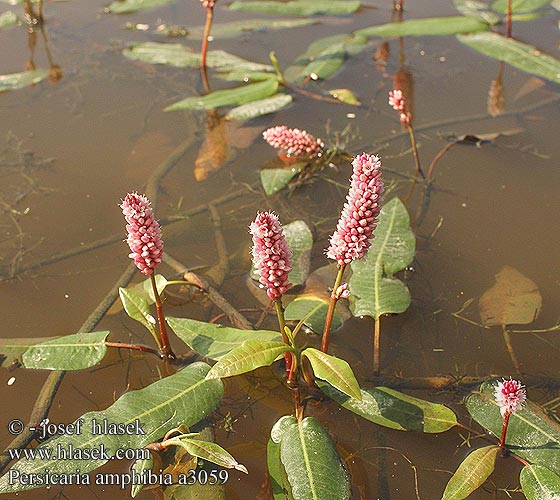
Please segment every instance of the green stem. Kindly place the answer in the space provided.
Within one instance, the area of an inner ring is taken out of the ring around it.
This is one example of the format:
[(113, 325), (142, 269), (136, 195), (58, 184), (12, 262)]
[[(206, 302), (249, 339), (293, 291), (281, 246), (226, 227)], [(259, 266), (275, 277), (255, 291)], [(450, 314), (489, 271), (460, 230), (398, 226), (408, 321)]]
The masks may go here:
[(512, 1), (508, 0), (507, 7), (507, 39), (511, 38), (512, 28)]
[(323, 334), (321, 348), (321, 352), (327, 353), (329, 344), (329, 339), (331, 326), (333, 317), (335, 310), (336, 304), (338, 300), (337, 291), (342, 282), (342, 279), (346, 264), (339, 265), (338, 271), (333, 288), (325, 321)]
[(378, 315), (375, 319), (374, 340), (373, 366), (374, 375), (379, 377), (380, 371), (380, 318)]
[[(284, 309), (283, 310), (281, 295), (275, 299), (273, 299), (278, 319), (279, 327), (283, 342), (286, 344), (291, 345), (291, 343), (287, 335), (285, 330), (286, 326), (285, 324)], [(292, 364), (292, 358), (290, 353), (285, 353), (286, 374), (287, 374), (289, 380)]]
[(412, 125), (408, 124), (407, 126), (409, 134), (412, 147), (415, 164), (417, 174), (419, 174), (424, 179), (426, 178), (421, 168), (417, 145)]
[(150, 274), (150, 279), (154, 295), (158, 319), (161, 341), (160, 352), (162, 356), (165, 360), (174, 359), (175, 357), (173, 352), (170, 346), (169, 340), (166, 328), (165, 316), (164, 316), (161, 298), (157, 289), (154, 273)]
[(287, 86), (287, 84), (283, 74), (279, 65), (278, 59), (276, 58), (275, 53), (274, 51), (270, 51), (269, 57), (272, 63), (274, 69), (278, 77), (279, 81), (282, 85)]

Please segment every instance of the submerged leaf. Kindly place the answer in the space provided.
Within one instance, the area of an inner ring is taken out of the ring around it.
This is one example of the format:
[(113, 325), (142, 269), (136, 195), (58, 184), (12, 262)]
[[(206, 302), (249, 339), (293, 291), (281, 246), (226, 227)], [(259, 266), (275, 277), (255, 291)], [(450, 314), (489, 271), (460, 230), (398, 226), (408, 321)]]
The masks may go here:
[(470, 35), (457, 35), (458, 40), (481, 53), (492, 58), (503, 61), (523, 71), (534, 74), (555, 82), (560, 83), (560, 61), (551, 56), (544, 54), (536, 48), (532, 46), (513, 39), (509, 39), (497, 33), (479, 33)]
[(196, 180), (200, 182), (207, 179), (209, 174), (221, 168), (228, 158), (228, 143), (226, 121), (220, 116), (218, 116), (216, 111), (208, 111), (205, 134), (205, 138), (199, 150), (196, 158), (193, 172)]
[(263, 188), (266, 194), (270, 196), (281, 190), (288, 185), (291, 179), (301, 172), (306, 163), (303, 162), (299, 163), (295, 163), (286, 168), (265, 168), (260, 171), (260, 177)]
[(350, 14), (356, 11), (360, 6), (360, 2), (356, 0), (330, 0), (327, 2), (318, 2), (315, 0), (291, 0), (287, 2), (283, 2), (270, 0), (261, 0), (257, 1), (247, 0), (237, 0), (229, 5), (230, 10), (235, 10), (249, 12), (257, 12), (269, 14), (309, 16), (321, 14), (326, 15), (339, 15)]
[(11, 90), (19, 89), (36, 84), (48, 77), (49, 73), (48, 71), (40, 69), (22, 72), (20, 73), (16, 73), (0, 75), (0, 93)]
[(534, 321), (540, 312), (542, 304), (542, 297), (535, 283), (510, 266), (505, 266), (495, 275), (496, 281), (495, 285), (484, 293), (479, 300), (479, 307), (482, 324), (488, 326), (518, 324), (528, 324)]
[(5, 27), (13, 26), (17, 25), (19, 21), (17, 15), (12, 11), (7, 11), (0, 14), (0, 28)]

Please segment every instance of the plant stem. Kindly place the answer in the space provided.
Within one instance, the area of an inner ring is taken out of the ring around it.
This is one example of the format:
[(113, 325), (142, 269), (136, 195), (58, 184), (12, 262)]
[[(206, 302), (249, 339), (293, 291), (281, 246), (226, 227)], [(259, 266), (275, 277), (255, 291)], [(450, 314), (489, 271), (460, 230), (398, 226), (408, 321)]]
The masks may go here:
[(512, 1), (508, 0), (507, 7), (507, 39), (511, 38), (512, 28)]
[(174, 359), (175, 356), (170, 346), (166, 328), (165, 318), (164, 314), (161, 299), (157, 287), (154, 273), (150, 274), (150, 278), (155, 299), (157, 313), (160, 332), (161, 342), (160, 352), (162, 356), (166, 361), (170, 359)]
[(121, 349), (125, 349), (136, 350), (149, 353), (154, 355), (161, 359), (161, 353), (157, 350), (147, 346), (139, 344), (132, 344), (117, 342), (105, 342), (105, 346)]
[(201, 54), (200, 67), (203, 85), (206, 92), (210, 91), (207, 74), (207, 63), (208, 41), (209, 38), (213, 20), (213, 4), (205, 7), (206, 13), (206, 18), (202, 42), (201, 49)]
[(513, 365), (515, 369), (517, 374), (520, 375), (521, 373), (520, 365), (512, 346), (511, 341), (510, 335), (507, 329), (506, 325), (502, 325), (502, 331), (504, 340)]
[(506, 447), (505, 442), (508, 425), (509, 421), (510, 413), (509, 411), (506, 411), (503, 417), (503, 423), (501, 436), (499, 445), (501, 449), (501, 453), (504, 457), (509, 455), (509, 452)]
[(376, 316), (375, 320), (374, 335), (374, 342), (373, 365), (373, 370), (374, 376), (379, 376), (380, 372), (380, 317)]
[(417, 174), (419, 174), (424, 179), (426, 178), (421, 168), (419, 156), (413, 128), (411, 124), (408, 124), (407, 126), (409, 134), (412, 147), (414, 160)]
[(333, 288), (325, 321), (323, 334), (321, 348), (321, 352), (327, 353), (329, 344), (329, 339), (331, 326), (336, 304), (338, 300), (337, 290), (341, 284), (344, 271), (345, 271), (346, 264), (339, 265), (338, 271)]
[[(279, 327), (283, 342), (286, 344), (291, 345), (288, 337), (285, 331), (286, 325), (285, 326), (284, 310), (282, 304), (281, 296), (273, 300), (278, 318)], [(284, 356), (285, 357), (286, 371), (287, 376), (290, 381), (290, 375), (292, 364), (292, 359), (291, 354), (287, 352)], [(292, 376), (293, 379), (293, 373)]]

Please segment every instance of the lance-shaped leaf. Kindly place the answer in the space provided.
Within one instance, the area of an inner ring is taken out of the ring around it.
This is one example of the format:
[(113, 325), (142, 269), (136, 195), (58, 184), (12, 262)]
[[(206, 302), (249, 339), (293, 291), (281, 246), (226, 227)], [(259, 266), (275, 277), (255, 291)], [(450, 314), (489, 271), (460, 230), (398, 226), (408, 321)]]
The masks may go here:
[(442, 500), (463, 500), (483, 484), (493, 471), (495, 466), (495, 461), (500, 451), (498, 446), (494, 445), (475, 450), (466, 457), (448, 483), (443, 495)]
[(350, 366), (346, 361), (313, 348), (307, 348), (300, 355), (307, 357), (313, 369), (314, 375), (318, 378), (327, 382), (334, 387), (345, 394), (360, 401), (362, 398), (359, 385)]
[(339, 15), (350, 14), (356, 11), (360, 7), (360, 2), (356, 0), (330, 0), (327, 2), (318, 2), (315, 0), (292, 0), (287, 2), (283, 2), (270, 0), (249, 1), (243, 0), (237, 0), (230, 4), (229, 8), (233, 10), (271, 14), (308, 16), (321, 14), (326, 15)]
[[(127, 392), (108, 408), (101, 411), (89, 412), (80, 417), (82, 423), (80, 434), (62, 435), (49, 440), (39, 446), (38, 450), (52, 450), (51, 459), (21, 459), (10, 469), (12, 480), (10, 485), (10, 472), (0, 478), (0, 494), (35, 488), (37, 484), (23, 484), (13, 478), (18, 474), (45, 474), (47, 469), (52, 474), (70, 474), (79, 469), (81, 473), (87, 473), (99, 467), (109, 460), (101, 454), (101, 450), (112, 457), (117, 449), (132, 449), (141, 448), (161, 438), (170, 429), (181, 425), (192, 426), (213, 410), (219, 403), (223, 394), (223, 384), (218, 380), (206, 380), (205, 377), (210, 368), (207, 364), (198, 362), (190, 365), (177, 373), (139, 390)], [(109, 434), (108, 429), (119, 426), (130, 426), (131, 434)], [(65, 460), (55, 455), (61, 450), (73, 455), (72, 459)], [(98, 458), (90, 456), (93, 449), (98, 450)]]
[(271, 97), (255, 101), (233, 108), (227, 113), (225, 118), (228, 120), (247, 120), (268, 114), (270, 114), (285, 108), (293, 102), (293, 97), (289, 94), (283, 94), (279, 93)]
[(317, 380), (318, 387), (329, 397), (345, 408), (376, 424), (398, 430), (431, 433), (445, 432), (457, 424), (456, 416), (453, 411), (441, 404), (427, 401), (404, 394), (392, 389), (384, 387), (361, 389), (361, 400), (352, 398), (329, 385)]
[[(129, 290), (133, 291), (136, 295), (142, 297), (146, 300), (148, 304), (155, 304), (155, 298), (151, 281), (151, 277), (129, 288)], [(159, 294), (163, 293), (163, 292), (167, 285), (167, 279), (163, 275), (157, 274), (154, 276), (156, 283), (156, 287)]]
[(396, 272), (404, 269), (412, 262), (415, 251), (415, 238), (410, 227), (410, 221), (406, 208), (399, 198), (394, 198), (383, 206), (370, 248), (364, 259), (351, 263), (352, 275), (349, 281), (349, 287), (351, 294), (352, 313), (356, 316), (366, 315), (376, 318), (388, 313), (403, 313), (410, 304), (410, 295), (406, 286), (399, 280), (391, 276)]
[(168, 4), (174, 0), (117, 0), (119, 1), (114, 1), (107, 7), (107, 11), (116, 14), (124, 14), (131, 13), (139, 11), (146, 10)]
[(490, 28), (488, 24), (472, 17), (458, 16), (443, 17), (418, 19), (389, 23), (357, 30), (353, 33), (368, 37), (394, 37), (448, 35), (460, 33), (469, 33), (489, 30)]
[(520, 482), (523, 492), (528, 500), (551, 500), (560, 499), (560, 476), (551, 471), (545, 467), (537, 465), (523, 467), (520, 474)]
[[(216, 39), (225, 39), (248, 35), (254, 32), (265, 32), (307, 26), (318, 23), (313, 19), (303, 19), (295, 18), (293, 19), (249, 19), (224, 23), (213, 23), (212, 28), (212, 36)], [(193, 39), (200, 40), (204, 33), (204, 25), (189, 28), (187, 37)]]
[(222, 357), (212, 368), (206, 377), (209, 379), (222, 378), (237, 375), (251, 371), (263, 366), (269, 366), (283, 354), (289, 351), (293, 353), (293, 349), (288, 345), (282, 342), (248, 340), (238, 347)]
[(477, 18), (491, 25), (496, 25), (501, 21), (501, 17), (490, 9), (489, 9), (487, 4), (481, 1), (471, 0), (453, 0), (453, 4), (458, 11), (465, 16)]
[(301, 172), (306, 163), (302, 162), (291, 165), (287, 168), (276, 168), (272, 169), (268, 168), (260, 170), (260, 175), (261, 183), (266, 194), (270, 196), (281, 190), (288, 185), (291, 179)]
[(12, 11), (7, 11), (0, 14), (0, 28), (4, 27), (13, 26), (17, 25), (19, 21), (17, 15)]
[(41, 69), (37, 69), (35, 70), (22, 72), (20, 73), (16, 73), (0, 75), (0, 93), (6, 91), (18, 89), (37, 84), (48, 76), (49, 72)]
[(281, 337), (280, 333), (276, 331), (262, 330), (245, 330), (229, 327), (223, 327), (219, 325), (194, 320), (186, 318), (167, 317), (167, 321), (177, 336), (187, 344), (192, 349), (202, 356), (206, 357), (213, 360), (218, 360), (234, 349), (241, 346), (246, 340), (269, 341), (280, 341)]
[[(304, 320), (304, 324), (318, 334), (322, 332), (326, 318), (329, 304), (328, 300), (313, 294), (305, 294), (298, 297), (288, 304), (284, 313), (286, 320), (297, 321)], [(331, 330), (335, 330), (341, 326), (342, 322), (339, 314), (335, 311), (332, 319)]]
[(37, 344), (46, 342), (50, 340), (58, 338), (59, 337), (44, 337), (42, 338), (26, 338), (4, 339), (0, 339), (0, 367), (8, 368), (14, 365), (21, 364), (22, 355), (30, 348)]
[(164, 111), (169, 111), (187, 109), (214, 109), (223, 106), (238, 105), (263, 99), (276, 93), (279, 83), (277, 79), (270, 79), (263, 81), (249, 84), (231, 89), (214, 91), (204, 96), (189, 97), (165, 108)]
[[(528, 13), (533, 12), (541, 8), (550, 4), (552, 0), (511, 0), (511, 7), (512, 13)], [(507, 13), (508, 7), (508, 0), (497, 0), (492, 4), (492, 8), (497, 12), (503, 13), (503, 14)]]
[(157, 335), (155, 328), (156, 320), (151, 314), (148, 302), (143, 296), (137, 294), (131, 289), (120, 287), (119, 290), (119, 295), (124, 308), (128, 316), (144, 325), (154, 336)]
[[(560, 474), (560, 425), (549, 417), (534, 403), (527, 401), (523, 408), (510, 416), (506, 438), (506, 445), (511, 451), (533, 463), (545, 466), (557, 474)], [(503, 420), (493, 394), (497, 381), (487, 381), (481, 385), (480, 392), (473, 393), (467, 399), (466, 405), (470, 414), (478, 423), (498, 437), (500, 436)]]
[(200, 458), (211, 462), (222, 467), (235, 469), (247, 474), (248, 472), (245, 466), (237, 462), (235, 458), (222, 447), (215, 443), (194, 438), (189, 435), (181, 435), (165, 441), (168, 444), (172, 444), (184, 448), (188, 453), (194, 457)]
[(312, 417), (306, 417), (301, 421), (293, 423), (285, 429), (281, 438), (280, 447), (281, 460), (287, 475), (291, 488), (294, 500), (346, 500), (351, 498), (349, 480), (335, 447), (330, 437), (317, 420)]
[(22, 357), (22, 363), (25, 368), (71, 371), (72, 370), (82, 370), (93, 366), (97, 364), (103, 359), (106, 354), (107, 348), (105, 344), (106, 339), (110, 332), (108, 331), (103, 331), (99, 332), (84, 332), (61, 337), (37, 344), (26, 350)]
[(543, 53), (535, 47), (518, 41), (513, 39), (509, 39), (497, 33), (478, 33), (470, 35), (457, 35), (458, 40), (481, 53), (498, 60), (504, 61), (517, 68), (528, 73), (534, 74), (558, 83), (560, 82), (560, 61), (552, 56)]

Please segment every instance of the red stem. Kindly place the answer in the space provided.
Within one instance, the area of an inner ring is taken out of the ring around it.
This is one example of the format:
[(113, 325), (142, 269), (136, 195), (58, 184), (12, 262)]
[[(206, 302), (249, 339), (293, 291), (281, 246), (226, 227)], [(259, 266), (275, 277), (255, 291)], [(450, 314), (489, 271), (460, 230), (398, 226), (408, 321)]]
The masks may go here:
[(330, 331), (333, 317), (338, 297), (336, 292), (342, 281), (342, 277), (346, 266), (346, 264), (339, 265), (338, 271), (333, 288), (325, 321), (323, 334), (321, 348), (321, 352), (327, 353), (329, 344)]
[(154, 273), (150, 274), (150, 278), (155, 299), (156, 308), (157, 312), (160, 334), (162, 344), (160, 350), (161, 354), (165, 360), (174, 359), (175, 356), (170, 346), (169, 340), (166, 328), (166, 324), (161, 299), (157, 287)]
[(202, 42), (201, 49), (201, 56), (200, 67), (203, 85), (206, 92), (210, 91), (207, 74), (207, 61), (208, 43), (208, 39), (210, 35), (211, 28), (213, 20), (213, 5), (205, 8), (206, 12), (206, 18)]
[(506, 411), (504, 415), (503, 420), (502, 432), (499, 445), (502, 451), (502, 456), (506, 456), (508, 455), (508, 451), (505, 445), (505, 442), (510, 413), (509, 411)]
[(105, 342), (105, 345), (108, 347), (123, 349), (136, 350), (153, 354), (159, 358), (161, 358), (161, 354), (155, 349), (139, 344), (132, 344), (116, 342)]
[(508, 0), (507, 9), (507, 39), (511, 38), (512, 28), (512, 1)]

